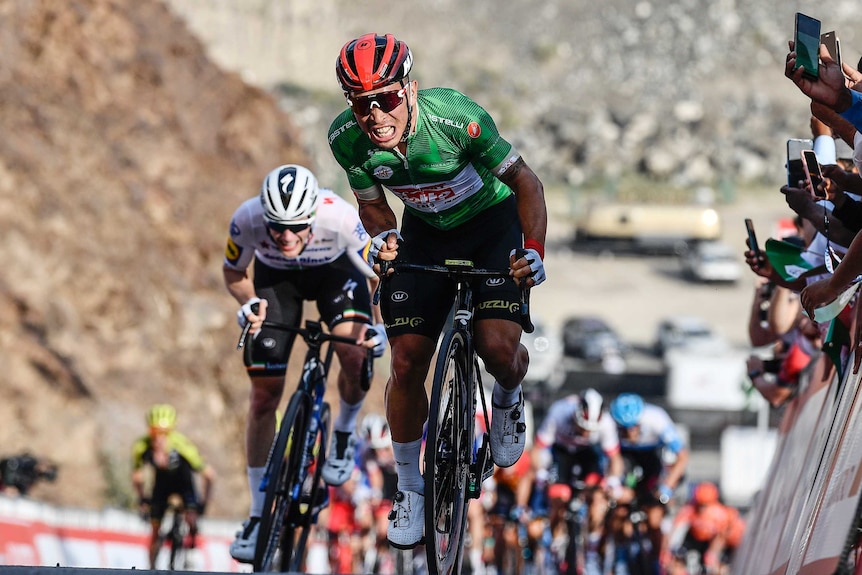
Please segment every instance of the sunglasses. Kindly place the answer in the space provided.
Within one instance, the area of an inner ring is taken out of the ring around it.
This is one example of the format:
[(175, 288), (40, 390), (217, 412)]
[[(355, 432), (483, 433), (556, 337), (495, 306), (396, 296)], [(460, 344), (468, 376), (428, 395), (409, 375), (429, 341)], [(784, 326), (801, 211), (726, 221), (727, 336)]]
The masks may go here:
[(282, 224), (266, 221), (266, 227), (273, 231), (280, 234), (286, 231), (290, 231), (295, 234), (296, 234), (308, 228), (310, 224), (309, 223), (291, 224)]
[(396, 91), (391, 91), (383, 92), (371, 95), (352, 98), (348, 98), (347, 102), (354, 112), (362, 116), (368, 116), (375, 105), (383, 112), (388, 113), (394, 110), (404, 102), (406, 91), (406, 87)]

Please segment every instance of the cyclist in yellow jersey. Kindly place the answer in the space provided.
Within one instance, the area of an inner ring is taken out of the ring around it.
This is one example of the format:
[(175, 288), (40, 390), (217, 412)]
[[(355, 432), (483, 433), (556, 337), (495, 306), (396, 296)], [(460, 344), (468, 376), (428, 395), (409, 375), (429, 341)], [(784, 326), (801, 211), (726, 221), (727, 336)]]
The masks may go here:
[[(491, 280), (474, 285), (476, 309), (474, 325), (476, 349), (494, 379), (490, 438), (492, 458), (498, 466), (512, 466), (523, 453), (525, 437), (522, 382), (529, 360), (527, 349), (520, 344), (519, 280), (531, 287), (545, 280), (543, 261), (547, 216), (542, 184), (515, 148), (499, 135), (492, 117), (478, 104), (458, 91), (444, 88), (419, 89), (416, 81), (409, 78), (414, 59), (407, 45), (393, 36), (371, 33), (345, 43), (336, 61), (336, 74), (349, 106), (330, 125), (328, 140), (334, 156), (344, 170), (357, 200), (362, 223), (373, 237), (375, 258), (422, 264), (442, 264), (444, 259), (470, 259), (478, 268), (507, 269), (516, 281)], [(388, 530), (389, 543), (402, 549), (416, 546), (423, 536), (424, 486), (419, 463), (423, 425), (428, 415), (428, 399), (424, 385), (439, 335), (451, 308), (454, 286), (447, 278), (396, 274), (384, 285), (380, 305), (392, 349), (391, 375), (386, 390), (386, 413), (391, 428), (399, 484)], [(384, 187), (405, 204), (400, 230)], [(516, 257), (515, 250), (524, 247), (526, 256)]]
[[(179, 495), (183, 501), (185, 517), (190, 529), (190, 548), (196, 548), (197, 517), (202, 514), (210, 498), (215, 477), (213, 468), (205, 463), (195, 445), (187, 438), (175, 430), (177, 411), (169, 404), (158, 404), (151, 407), (146, 416), (149, 432), (135, 441), (132, 450), (132, 483), (137, 495), (142, 516), (149, 517), (152, 527), (149, 552), (150, 568), (154, 568), (158, 550), (158, 537), (161, 523), (168, 506), (168, 500), (171, 495)], [(147, 498), (144, 492), (145, 482), (145, 470), (149, 466), (154, 472), (151, 495)], [(194, 474), (199, 474), (202, 481), (202, 497), (198, 492)]]

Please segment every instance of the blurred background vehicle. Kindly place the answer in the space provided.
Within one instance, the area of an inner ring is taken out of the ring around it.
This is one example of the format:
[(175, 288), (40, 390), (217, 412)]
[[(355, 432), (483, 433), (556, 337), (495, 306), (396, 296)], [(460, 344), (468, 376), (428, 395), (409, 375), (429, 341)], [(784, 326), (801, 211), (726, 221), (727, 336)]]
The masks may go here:
[(683, 276), (694, 281), (724, 283), (734, 283), (740, 279), (742, 271), (737, 252), (742, 250), (735, 250), (729, 244), (719, 241), (711, 241), (707, 242), (700, 242), (690, 246), (680, 255), (680, 262)]
[(636, 251), (654, 253), (682, 253), (689, 247), (701, 242), (716, 240), (720, 237), (721, 223), (719, 214), (714, 208), (695, 204), (613, 203), (596, 203), (589, 205), (576, 223), (575, 243), (597, 243), (622, 248), (632, 248)]
[(654, 348), (655, 355), (664, 356), (672, 349), (684, 349), (707, 353), (711, 351), (721, 352), (727, 349), (728, 345), (725, 339), (715, 332), (711, 326), (703, 319), (697, 316), (680, 315), (666, 317), (660, 321), (657, 327)]
[(604, 358), (613, 355), (623, 357), (627, 350), (627, 346), (613, 328), (601, 317), (592, 315), (570, 317), (563, 323), (563, 350), (565, 355), (590, 361), (600, 361)]

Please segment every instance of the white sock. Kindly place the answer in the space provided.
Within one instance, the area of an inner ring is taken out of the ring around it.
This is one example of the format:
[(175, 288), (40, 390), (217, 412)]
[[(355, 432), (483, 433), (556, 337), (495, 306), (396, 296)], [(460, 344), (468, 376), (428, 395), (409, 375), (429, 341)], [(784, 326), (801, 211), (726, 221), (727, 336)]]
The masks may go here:
[(507, 407), (513, 405), (518, 402), (521, 389), (521, 384), (518, 384), (513, 390), (507, 390), (501, 386), (498, 382), (495, 381), (492, 397), (493, 404), (502, 407)]
[(266, 471), (266, 467), (247, 467), (247, 474), (250, 490), (251, 498), (250, 517), (261, 517), (265, 501), (265, 492), (260, 491), (260, 485)]
[(343, 399), (340, 399), (340, 406), (338, 415), (334, 421), (333, 426), (334, 431), (345, 432), (353, 432), (356, 427), (356, 422), (363, 403), (363, 401), (353, 404), (346, 403)]
[(396, 469), (398, 478), (397, 482), (399, 490), (406, 491), (413, 491), (424, 495), (424, 482), (420, 470), (420, 455), (422, 443), (421, 438), (417, 440), (405, 443), (392, 442), (394, 458), (396, 462)]

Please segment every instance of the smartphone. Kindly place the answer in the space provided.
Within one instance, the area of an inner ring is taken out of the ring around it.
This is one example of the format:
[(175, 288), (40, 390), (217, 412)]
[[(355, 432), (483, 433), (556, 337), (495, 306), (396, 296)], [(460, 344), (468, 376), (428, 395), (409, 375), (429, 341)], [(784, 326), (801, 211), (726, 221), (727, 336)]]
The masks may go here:
[(824, 192), (817, 187), (823, 180), (822, 172), (815, 153), (813, 150), (802, 150), (801, 155), (804, 168), (806, 184), (809, 190), (815, 197), (822, 198), (826, 197)]
[(840, 41), (835, 31), (829, 31), (820, 35), (820, 42), (825, 45), (832, 59), (841, 67)]
[(756, 257), (760, 258), (761, 252), (754, 230), (752, 221), (749, 217), (744, 220), (747, 231), (748, 237), (748, 241), (750, 249), (754, 251)]
[(793, 187), (799, 187), (799, 182), (805, 180), (805, 172), (800, 153), (804, 150), (813, 150), (813, 139), (788, 139), (786, 144), (787, 148), (787, 158), (786, 163), (788, 186)]
[(794, 70), (802, 67), (804, 75), (814, 80), (818, 79), (819, 65), (819, 53), (821, 21), (801, 13), (797, 12), (795, 18), (794, 46), (797, 55), (795, 63)]

